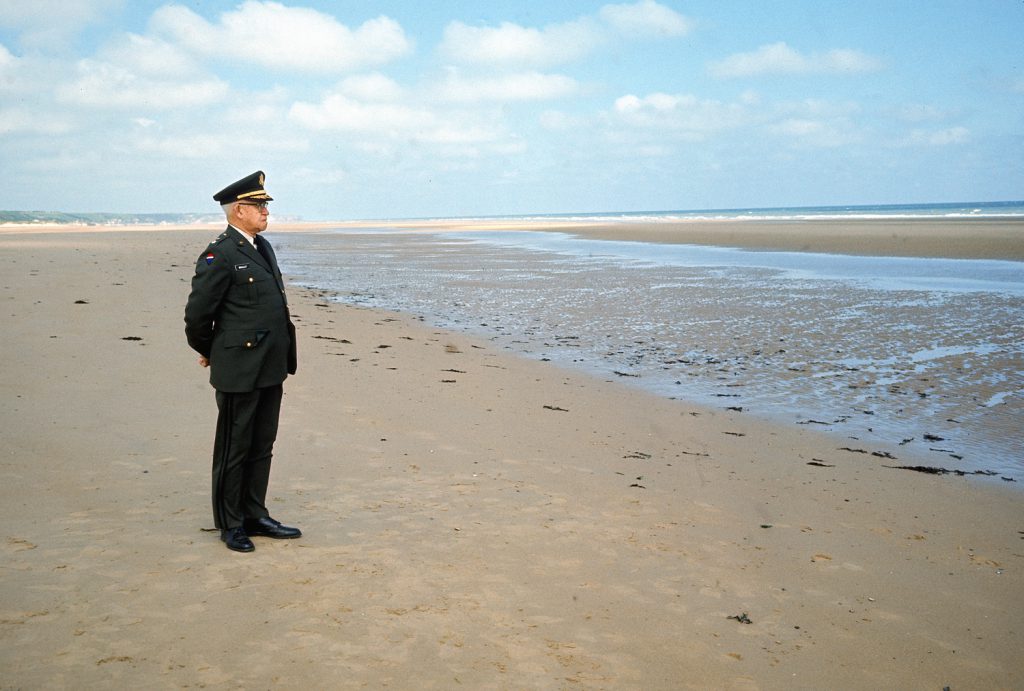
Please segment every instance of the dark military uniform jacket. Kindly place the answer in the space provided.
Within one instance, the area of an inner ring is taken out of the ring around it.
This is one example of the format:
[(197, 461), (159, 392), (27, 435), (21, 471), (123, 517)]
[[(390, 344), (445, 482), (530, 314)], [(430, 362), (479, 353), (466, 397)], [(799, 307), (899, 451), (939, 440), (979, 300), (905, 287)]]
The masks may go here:
[(210, 384), (219, 391), (233, 393), (247, 392), (282, 383), (286, 377), (296, 371), (296, 354), (295, 331), (290, 319), (283, 279), (271, 246), (261, 238), (269, 258), (265, 259), (236, 228), (229, 226), (198, 258), (185, 311), (185, 331), (189, 345), (210, 361)]

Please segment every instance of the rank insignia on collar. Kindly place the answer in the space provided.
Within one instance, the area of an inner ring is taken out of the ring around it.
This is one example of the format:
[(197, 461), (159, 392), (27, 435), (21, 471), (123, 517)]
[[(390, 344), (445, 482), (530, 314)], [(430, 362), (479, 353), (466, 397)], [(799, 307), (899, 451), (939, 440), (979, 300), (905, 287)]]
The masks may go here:
[(211, 251), (205, 256), (205, 260), (208, 266), (209, 265), (214, 261), (214, 255)]

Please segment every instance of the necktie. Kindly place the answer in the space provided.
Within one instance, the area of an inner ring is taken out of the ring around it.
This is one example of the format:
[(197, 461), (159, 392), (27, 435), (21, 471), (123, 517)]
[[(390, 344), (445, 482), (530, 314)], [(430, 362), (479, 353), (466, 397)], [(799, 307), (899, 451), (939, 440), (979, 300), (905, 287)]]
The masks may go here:
[(256, 248), (263, 257), (269, 266), (273, 267), (273, 263), (265, 241), (257, 235), (254, 239)]

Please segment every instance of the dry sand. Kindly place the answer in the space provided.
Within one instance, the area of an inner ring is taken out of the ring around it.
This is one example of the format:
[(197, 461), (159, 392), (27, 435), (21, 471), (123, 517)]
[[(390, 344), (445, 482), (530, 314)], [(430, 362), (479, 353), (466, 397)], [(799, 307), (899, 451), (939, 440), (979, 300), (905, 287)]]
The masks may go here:
[(290, 290), (300, 336), (300, 372), (288, 381), (270, 495), (272, 514), (305, 530), (300, 541), (259, 540), (254, 554), (230, 553), (210, 529), (209, 475), (215, 404), (204, 372), (184, 343), (182, 312), (195, 257), (216, 232), (204, 229), (151, 232), (7, 232), (0, 234), (4, 315), (0, 487), (4, 555), (0, 598), (1, 688), (613, 688), (617, 689), (1024, 688), (1024, 504), (1019, 490), (991, 482), (889, 469), (893, 461), (839, 450), (834, 438), (679, 403), (493, 351), (486, 343), (432, 329), (406, 316), (344, 307), (305, 289)]

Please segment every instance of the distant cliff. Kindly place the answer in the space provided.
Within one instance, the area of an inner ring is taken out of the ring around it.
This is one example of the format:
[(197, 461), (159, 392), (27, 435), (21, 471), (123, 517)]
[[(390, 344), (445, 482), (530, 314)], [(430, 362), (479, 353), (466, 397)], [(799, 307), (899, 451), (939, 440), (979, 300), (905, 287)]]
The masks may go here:
[(223, 222), (223, 215), (219, 213), (163, 213), (159, 214), (85, 213), (46, 211), (16, 211), (0, 210), (0, 223), (35, 224), (64, 224), (109, 225), (165, 224), (184, 225)]

